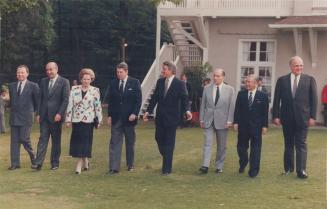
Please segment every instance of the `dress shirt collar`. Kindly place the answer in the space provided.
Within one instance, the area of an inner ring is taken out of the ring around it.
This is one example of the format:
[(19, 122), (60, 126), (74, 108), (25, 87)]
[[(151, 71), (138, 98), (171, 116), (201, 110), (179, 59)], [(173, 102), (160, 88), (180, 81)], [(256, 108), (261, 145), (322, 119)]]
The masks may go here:
[(248, 98), (250, 96), (250, 92), (252, 92), (252, 95), (253, 99), (256, 93), (257, 89), (258, 88), (255, 88), (255, 89), (251, 91), (249, 89), (248, 92)]

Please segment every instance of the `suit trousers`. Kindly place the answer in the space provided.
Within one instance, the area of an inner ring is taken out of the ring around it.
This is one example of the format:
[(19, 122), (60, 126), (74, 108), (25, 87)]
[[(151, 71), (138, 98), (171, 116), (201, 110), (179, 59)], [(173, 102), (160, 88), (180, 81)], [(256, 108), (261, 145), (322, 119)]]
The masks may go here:
[[(238, 137), (237, 148), (239, 159), (240, 168), (245, 168), (250, 160), (250, 166), (249, 173), (253, 174), (255, 175), (259, 173), (260, 167), (261, 149), (262, 141), (261, 128), (257, 130), (251, 130), (249, 127), (248, 130), (239, 130)], [(250, 143), (250, 156), (248, 156), (248, 155), (249, 141)]]
[(223, 169), (226, 155), (226, 147), (227, 141), (228, 129), (215, 129), (214, 124), (213, 124), (208, 128), (204, 129), (204, 134), (205, 140), (204, 138), (203, 155), (203, 166), (208, 167), (209, 167), (210, 163), (211, 154), (211, 150), (213, 139), (213, 135), (215, 132), (217, 144), (216, 155), (216, 161), (215, 165), (217, 169)]
[(35, 158), (34, 164), (38, 165), (42, 165), (44, 161), (46, 155), (49, 139), (51, 135), (52, 148), (51, 146), (51, 154), (50, 158), (51, 166), (54, 167), (59, 166), (59, 160), (61, 153), (61, 139), (62, 127), (62, 123), (60, 122), (51, 123), (51, 122), (47, 120), (43, 120), (40, 124), (40, 136), (39, 141), (37, 147), (37, 151), (36, 160)]
[(11, 153), (11, 166), (20, 166), (20, 145), (22, 144), (24, 148), (28, 153), (30, 157), (31, 162), (33, 165), (34, 161), (33, 163), (35, 157), (31, 144), (30, 138), (31, 126), (11, 126), (11, 147), (10, 145)]
[(306, 138), (307, 138), (308, 127), (301, 127), (297, 126), (295, 122), (294, 123), (288, 124), (287, 125), (283, 124), (284, 146), (284, 167), (285, 171), (293, 171), (294, 169), (294, 146), (296, 150), (296, 171), (299, 172), (306, 170), (307, 150)]
[(173, 154), (175, 146), (176, 131), (177, 127), (175, 126), (165, 126), (161, 123), (160, 122), (156, 124), (155, 138), (158, 146), (159, 151), (163, 158), (162, 165), (162, 173), (170, 173), (172, 172), (172, 168)]
[(127, 166), (133, 166), (134, 164), (134, 158), (135, 150), (134, 150), (136, 138), (135, 130), (135, 126), (127, 126), (123, 124), (121, 120), (119, 120), (114, 124), (112, 124), (111, 131), (111, 137), (109, 147), (109, 169), (111, 170), (115, 170), (119, 171), (120, 169), (121, 160), (121, 156), (123, 140), (123, 136), (125, 136), (126, 161)]
[(5, 123), (5, 119), (4, 112), (0, 112), (0, 133), (5, 133), (6, 132)]

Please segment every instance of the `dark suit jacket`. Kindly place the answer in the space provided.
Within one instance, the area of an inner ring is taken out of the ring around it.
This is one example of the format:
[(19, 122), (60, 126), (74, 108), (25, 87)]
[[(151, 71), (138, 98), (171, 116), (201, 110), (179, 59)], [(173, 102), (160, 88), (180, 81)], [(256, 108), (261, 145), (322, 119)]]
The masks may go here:
[(307, 126), (308, 119), (311, 118), (316, 119), (317, 105), (317, 96), (316, 83), (313, 77), (305, 74), (301, 74), (301, 75), (295, 97), (293, 100), (292, 94), (291, 83), (290, 79), (292, 74), (288, 74), (279, 78), (277, 81), (275, 90), (273, 106), (273, 118), (280, 118), (283, 125), (286, 125), (294, 122), (299, 126)]
[(128, 76), (125, 86), (122, 98), (119, 92), (119, 80), (117, 79), (112, 80), (109, 85), (107, 90), (108, 94), (108, 117), (112, 117), (112, 123), (115, 124), (121, 118), (123, 125), (136, 125), (137, 120), (131, 122), (128, 119), (131, 114), (138, 116), (140, 110), (142, 99), (142, 95), (140, 83), (137, 79)]
[(39, 86), (35, 83), (27, 80), (24, 88), (20, 96), (19, 96), (17, 92), (17, 88), (18, 82), (14, 82), (9, 84), (10, 106), (10, 118), (9, 122), (11, 126), (32, 126), (34, 116), (34, 112), (36, 112), (38, 108)]
[(234, 116), (234, 123), (239, 125), (239, 131), (248, 131), (248, 129), (252, 130), (253, 131), (257, 131), (261, 133), (262, 128), (264, 127), (268, 127), (268, 112), (269, 106), (268, 97), (266, 93), (257, 90), (253, 100), (253, 102), (252, 106), (249, 110), (248, 103), (248, 90), (241, 90), (239, 92), (236, 100)]
[(150, 103), (147, 109), (147, 112), (152, 113), (156, 105), (158, 104), (156, 112), (156, 124), (160, 121), (162, 122), (164, 126), (178, 126), (180, 122), (181, 108), (186, 112), (190, 110), (188, 100), (188, 96), (185, 83), (175, 77), (172, 82), (165, 97), (164, 96), (165, 82), (165, 78), (161, 78), (157, 81), (154, 93), (151, 98)]
[(48, 78), (43, 78), (41, 81), (40, 85), (40, 89), (39, 106), (38, 113), (40, 117), (40, 122), (41, 122), (46, 119), (53, 123), (54, 122), (54, 118), (56, 114), (60, 114), (62, 116), (62, 120), (61, 121), (63, 122), (65, 118), (65, 114), (67, 107), (69, 98), (70, 88), (69, 81), (66, 79), (60, 76), (58, 76), (58, 77), (52, 88), (49, 93), (48, 87), (50, 79)]

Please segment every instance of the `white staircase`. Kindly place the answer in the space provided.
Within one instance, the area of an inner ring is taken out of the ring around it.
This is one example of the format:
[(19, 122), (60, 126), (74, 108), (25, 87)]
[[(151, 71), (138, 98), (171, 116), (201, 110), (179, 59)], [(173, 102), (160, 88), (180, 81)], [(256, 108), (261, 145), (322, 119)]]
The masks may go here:
[(197, 28), (197, 24), (198, 18), (184, 19), (176, 19), (166, 19), (171, 36), (173, 41), (177, 48), (178, 53), (180, 57), (180, 61), (181, 61), (184, 67), (189, 67), (201, 65), (203, 62), (203, 50), (205, 47), (201, 40), (199, 31), (204, 32), (199, 28)]

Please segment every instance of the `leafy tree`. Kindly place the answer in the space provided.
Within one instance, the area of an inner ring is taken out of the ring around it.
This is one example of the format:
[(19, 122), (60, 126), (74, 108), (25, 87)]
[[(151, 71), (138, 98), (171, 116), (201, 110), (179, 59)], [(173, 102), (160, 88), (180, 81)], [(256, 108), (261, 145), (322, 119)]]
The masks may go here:
[(16, 67), (20, 64), (27, 64), (31, 69), (31, 74), (43, 72), (43, 66), (47, 59), (48, 54), (54, 38), (53, 21), (51, 14), (51, 8), (49, 4), (46, 0), (39, 0), (35, 1), (29, 0), (31, 1), (13, 1), (9, 3), (11, 1), (2, 1), (3, 8), (10, 7), (10, 12), (3, 13), (2, 20), (1, 49), (1, 72), (15, 72)]
[(12, 12), (16, 12), (22, 9), (27, 9), (37, 5), (38, 1), (39, 0), (0, 0), (0, 10), (1, 14), (7, 14)]

